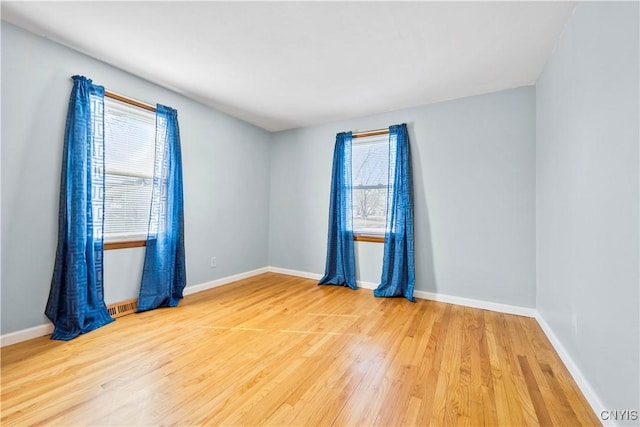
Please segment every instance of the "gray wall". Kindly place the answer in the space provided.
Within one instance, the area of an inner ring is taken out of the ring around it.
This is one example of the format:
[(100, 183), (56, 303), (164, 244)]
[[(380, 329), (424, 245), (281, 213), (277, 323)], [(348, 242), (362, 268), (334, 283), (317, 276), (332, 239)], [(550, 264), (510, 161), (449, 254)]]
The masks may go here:
[[(403, 122), (408, 123), (414, 170), (416, 257), (416, 289), (450, 295), (528, 307), (535, 306), (535, 88), (525, 87), (516, 89), (367, 117), (282, 132), (274, 134), (271, 153), (270, 262), (273, 266), (315, 273), (323, 273), (326, 254), (328, 205), (335, 134), (341, 131), (376, 129)], [(379, 283), (383, 244), (361, 243), (358, 248), (359, 280)]]
[(537, 309), (566, 349), (609, 410), (639, 409), (639, 255), (639, 126), (638, 3), (586, 3), (577, 7), (537, 85), (537, 142), (536, 159), (537, 181)]
[[(182, 141), (185, 199), (185, 236), (188, 286), (266, 266), (268, 261), (269, 133), (239, 120), (230, 117), (86, 56), (2, 22), (2, 164), (2, 235), (1, 308), (2, 334), (44, 324), (46, 320), (43, 314), (49, 290), (57, 238), (57, 217), (61, 159), (65, 118), (73, 74), (83, 74), (109, 89), (148, 102), (169, 105), (178, 110)], [(136, 296), (140, 278), (142, 249), (106, 251), (105, 258), (105, 295), (108, 303)], [(209, 268), (211, 255), (217, 257), (217, 269)]]

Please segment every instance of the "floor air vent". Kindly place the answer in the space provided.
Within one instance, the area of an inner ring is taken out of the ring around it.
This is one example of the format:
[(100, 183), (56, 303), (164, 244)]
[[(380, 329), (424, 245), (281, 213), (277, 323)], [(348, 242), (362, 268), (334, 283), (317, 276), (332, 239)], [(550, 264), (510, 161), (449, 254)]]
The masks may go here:
[(137, 299), (132, 299), (121, 302), (113, 304), (107, 306), (109, 314), (115, 318), (130, 314), (135, 313), (137, 309)]

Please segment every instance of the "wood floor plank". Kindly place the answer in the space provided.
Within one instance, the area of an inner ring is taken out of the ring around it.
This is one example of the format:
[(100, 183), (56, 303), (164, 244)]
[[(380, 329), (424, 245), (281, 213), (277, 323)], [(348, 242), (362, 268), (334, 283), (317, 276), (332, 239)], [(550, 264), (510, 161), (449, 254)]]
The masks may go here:
[(528, 388), (538, 421), (540, 425), (556, 425), (552, 420), (552, 419), (547, 406), (543, 398), (538, 385), (530, 367), (526, 356), (518, 356), (519, 362)]
[(482, 344), (483, 322), (481, 312), (467, 307), (464, 312), (465, 318), (463, 336), (465, 337), (464, 346), (469, 348), (468, 357), (464, 358), (462, 364), (466, 369), (463, 375), (468, 375), (468, 385), (469, 389), (467, 398), (468, 404), (468, 425), (476, 426), (484, 424), (484, 415), (482, 387), (483, 381), (483, 369), (481, 361), (481, 352), (480, 348)]
[[(431, 331), (425, 354), (425, 358), (423, 362), (419, 377), (424, 379), (421, 383), (422, 392), (418, 395), (422, 400), (418, 419), (425, 425), (431, 425), (434, 412), (434, 403), (436, 392), (436, 385), (438, 380), (443, 359), (444, 344), (442, 338), (449, 329), (449, 322), (451, 318), (451, 312), (452, 306), (433, 303), (435, 313), (441, 313), (437, 318)], [(441, 398), (445, 396), (438, 396)]]
[(44, 337), (1, 348), (0, 424), (8, 425), (225, 425), (339, 426), (346, 425), (596, 425), (600, 423), (535, 320), (526, 318), (430, 301), (374, 298), (368, 290), (316, 285), (316, 281), (268, 273), (186, 297), (178, 307), (125, 316), (113, 323), (69, 342), (56, 342)]

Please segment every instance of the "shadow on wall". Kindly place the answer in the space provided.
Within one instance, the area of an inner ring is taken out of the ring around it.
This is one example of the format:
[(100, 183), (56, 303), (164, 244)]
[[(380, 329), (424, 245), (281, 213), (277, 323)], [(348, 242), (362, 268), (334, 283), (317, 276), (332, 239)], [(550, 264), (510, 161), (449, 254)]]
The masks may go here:
[(438, 290), (437, 283), (435, 275), (432, 240), (428, 207), (426, 195), (426, 186), (429, 184), (425, 182), (422, 167), (424, 163), (421, 160), (422, 156), (421, 147), (415, 134), (413, 123), (407, 123), (410, 145), (413, 174), (414, 206), (414, 228), (415, 250), (415, 264), (416, 276), (415, 289), (420, 291), (437, 292)]

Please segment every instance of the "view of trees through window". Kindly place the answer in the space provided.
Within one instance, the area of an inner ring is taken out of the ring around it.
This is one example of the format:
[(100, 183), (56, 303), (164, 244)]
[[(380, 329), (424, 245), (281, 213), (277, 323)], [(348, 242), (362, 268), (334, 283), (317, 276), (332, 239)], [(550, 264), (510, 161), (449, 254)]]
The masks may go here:
[(389, 135), (384, 135), (353, 139), (352, 147), (352, 206), (354, 234), (384, 234), (385, 229), (389, 171)]

